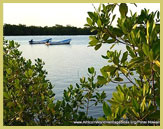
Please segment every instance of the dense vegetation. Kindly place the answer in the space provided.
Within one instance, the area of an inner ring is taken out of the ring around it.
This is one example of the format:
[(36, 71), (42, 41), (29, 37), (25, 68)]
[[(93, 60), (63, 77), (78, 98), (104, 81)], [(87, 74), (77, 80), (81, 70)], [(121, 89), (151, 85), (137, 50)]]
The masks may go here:
[(36, 26), (31, 26), (21, 25), (23, 24), (16, 25), (4, 24), (4, 36), (17, 35), (86, 35), (97, 34), (94, 32), (90, 32), (90, 29), (86, 27), (82, 28), (78, 28), (73, 26), (67, 25), (68, 26), (57, 25), (50, 27), (44, 26), (46, 27)]
[(52, 84), (45, 78), (47, 73), (43, 68), (43, 64), (45, 64), (39, 59), (37, 59), (35, 64), (32, 64), (31, 60), (27, 60), (21, 56), (21, 52), (19, 52), (17, 48), (20, 46), (12, 41), (11, 40), (8, 44), (5, 40), (4, 42), (4, 65), (3, 63), (4, 71), (4, 78), (3, 82), (4, 88), (3, 87), (4, 93), (3, 91), (4, 99), (4, 125), (45, 125), (49, 124), (53, 121), (54, 121), (53, 117), (54, 111), (53, 107), (54, 107), (53, 101), (54, 99), (54, 94), (51, 89), (53, 88)]
[[(149, 13), (149, 10), (143, 9), (140, 14), (130, 12), (130, 15), (128, 12), (128, 5), (124, 3), (119, 4), (109, 4), (100, 6), (93, 12), (88, 12), (89, 18), (88, 16), (86, 26), (98, 33), (90, 38), (89, 46), (91, 46), (98, 50), (102, 44), (113, 44), (107, 51), (106, 56), (101, 56), (108, 61), (108, 65), (101, 68), (101, 75), (96, 75), (94, 67), (88, 68), (88, 79), (84, 77), (80, 79), (80, 84), (76, 84), (76, 87), (71, 85), (64, 91), (62, 100), (55, 101), (51, 83), (46, 78), (47, 73), (43, 68), (43, 63), (39, 58), (34, 65), (31, 61), (23, 58), (17, 48), (19, 45), (13, 41), (4, 41), (4, 125), (74, 125), (73, 121), (95, 121), (96, 119), (88, 116), (89, 108), (103, 102), (104, 115), (97, 119), (100, 121), (115, 121), (128, 122), (128, 125), (133, 125), (131, 121), (146, 121), (147, 123), (143, 124), (137, 123), (134, 125), (157, 125), (154, 123), (149, 123), (149, 121), (160, 121), (160, 20), (159, 11)], [(113, 83), (117, 84), (116, 90), (113, 94), (111, 99), (106, 102), (105, 99), (107, 94), (103, 91), (99, 93), (98, 89), (105, 85), (110, 86), (109, 83)], [(114, 9), (119, 7), (120, 16), (117, 20), (117, 25), (113, 26), (112, 24), (115, 19)], [(112, 50), (113, 47), (118, 44), (123, 44), (127, 49), (122, 51)], [(79, 125), (87, 125), (82, 123)]]
[[(111, 120), (146, 121), (153, 120), (160, 121), (160, 22), (159, 11), (149, 13), (149, 10), (143, 9), (139, 15), (136, 13), (133, 14), (131, 10), (129, 15), (128, 12), (128, 6), (124, 3), (119, 4), (110, 4), (101, 6), (94, 12), (88, 12), (89, 16), (87, 19), (88, 24), (85, 24), (90, 27), (92, 31), (97, 30), (97, 36), (90, 36), (90, 40), (89, 45), (95, 47), (95, 51), (99, 49), (103, 43), (113, 44), (107, 52), (106, 56), (103, 56), (104, 59), (108, 60), (109, 64), (101, 69), (102, 76), (100, 76), (101, 80), (105, 83), (111, 83), (109, 82), (117, 83), (117, 87), (115, 92), (113, 94), (112, 99), (107, 101), (112, 105), (110, 106), (105, 102), (103, 105), (105, 116), (99, 119), (102, 120)], [(112, 24), (117, 14), (114, 14), (114, 10), (117, 5), (119, 6), (120, 17), (117, 20), (117, 25), (113, 26)], [(125, 52), (114, 50), (113, 52), (112, 48), (118, 44), (125, 44), (126, 48)]]

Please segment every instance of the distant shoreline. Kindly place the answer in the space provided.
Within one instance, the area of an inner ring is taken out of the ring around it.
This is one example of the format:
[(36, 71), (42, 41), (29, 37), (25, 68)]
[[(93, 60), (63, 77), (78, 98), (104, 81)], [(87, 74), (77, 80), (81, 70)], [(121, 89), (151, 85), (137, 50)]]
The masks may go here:
[[(3, 36), (87, 36), (91, 34), (87, 34), (87, 35), (80, 35), (80, 34), (76, 34), (76, 35), (69, 35), (68, 33), (67, 35), (47, 35), (45, 34), (45, 35), (3, 35)], [(92, 35), (92, 34), (91, 35)]]
[(44, 35), (58, 35), (56, 36), (61, 35), (61, 36), (64, 35), (94, 35), (97, 33), (95, 32), (91, 32), (90, 28), (84, 27), (85, 28), (80, 28), (68, 25), (68, 26), (57, 25), (50, 27), (44, 26), (46, 27), (36, 26), (28, 26), (20, 24), (18, 25), (4, 24), (3, 28), (4, 32), (4, 36), (26, 36), (33, 35), (31, 36)]

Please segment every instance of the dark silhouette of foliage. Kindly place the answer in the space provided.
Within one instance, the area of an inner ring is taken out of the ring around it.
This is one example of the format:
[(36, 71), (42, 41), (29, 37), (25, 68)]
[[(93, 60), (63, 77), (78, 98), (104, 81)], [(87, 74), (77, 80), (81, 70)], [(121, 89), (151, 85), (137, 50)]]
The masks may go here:
[(97, 33), (93, 32), (90, 32), (90, 29), (86, 27), (82, 28), (78, 28), (73, 26), (68, 25), (66, 26), (58, 25), (58, 24), (54, 26), (50, 27), (44, 26), (46, 27), (36, 26), (31, 26), (21, 25), (23, 24), (16, 25), (4, 24), (4, 36), (17, 35), (92, 35)]

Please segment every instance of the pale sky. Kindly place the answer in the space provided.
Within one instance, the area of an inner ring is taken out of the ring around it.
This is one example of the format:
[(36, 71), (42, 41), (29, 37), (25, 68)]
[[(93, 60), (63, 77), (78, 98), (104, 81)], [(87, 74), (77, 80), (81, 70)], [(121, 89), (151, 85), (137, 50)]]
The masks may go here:
[[(4, 16), (3, 14), (4, 25), (5, 23), (10, 24), (16, 24), (16, 25), (20, 24), (24, 24), (28, 26), (32, 25), (37, 26), (55, 26), (55, 24), (58, 24), (66, 26), (66, 25), (70, 25), (78, 27), (84, 27), (84, 25), (86, 22), (87, 12), (90, 11), (94, 11), (94, 9), (91, 3), (5, 3), (4, 2), (3, 7)], [(140, 13), (140, 10), (144, 8), (150, 9), (152, 11), (160, 10), (160, 4), (158, 3), (140, 3), (142, 4), (138, 4), (137, 3), (138, 7), (133, 6), (135, 5), (131, 5), (130, 4), (129, 9), (132, 9), (133, 13), (134, 12), (138, 11), (136, 12)], [(96, 3), (95, 5), (97, 8), (99, 4)], [(118, 11), (118, 8), (115, 10)]]

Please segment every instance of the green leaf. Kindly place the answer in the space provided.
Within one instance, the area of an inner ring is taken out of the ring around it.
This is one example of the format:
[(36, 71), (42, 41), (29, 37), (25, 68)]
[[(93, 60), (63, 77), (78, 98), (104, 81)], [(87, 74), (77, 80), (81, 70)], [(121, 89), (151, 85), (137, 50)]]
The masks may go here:
[(118, 93), (114, 92), (113, 91), (112, 97), (113, 95), (114, 102), (122, 103), (120, 102), (122, 102), (120, 97)]
[(113, 59), (113, 63), (117, 65), (119, 64), (119, 58), (115, 57)]
[(153, 53), (152, 48), (149, 53), (149, 57), (150, 61), (153, 61)]
[(7, 69), (6, 70), (7, 74), (9, 74), (9, 76), (12, 72), (13, 71), (9, 68)]
[(105, 42), (109, 37), (109, 35), (105, 33), (104, 33), (102, 37), (102, 38)]
[(103, 5), (102, 3), (103, 10), (106, 14), (107, 9), (104, 3)]
[(112, 24), (112, 23), (114, 20), (116, 16), (116, 14), (114, 14), (112, 18), (112, 20), (110, 24)]
[(119, 10), (121, 14), (121, 16), (126, 16), (126, 15), (128, 11), (128, 7), (126, 3), (121, 3), (119, 7)]
[(3, 94), (4, 98), (9, 99), (10, 98), (7, 92), (3, 92)]
[(132, 29), (137, 29), (135, 28), (139, 25), (137, 24), (135, 24)]
[(98, 8), (98, 12), (102, 11), (101, 10), (101, 2)]
[(102, 25), (100, 18), (98, 18), (97, 23), (98, 27), (101, 27), (101, 23)]
[(109, 48), (111, 49), (117, 44), (115, 43)]
[(33, 88), (32, 84), (30, 87), (29, 85), (29, 92), (32, 92)]
[[(147, 95), (146, 94), (149, 90), (149, 86), (146, 84), (144, 84), (143, 87), (143, 96)], [(145, 76), (145, 75), (144, 74), (144, 76)]]
[(89, 42), (89, 46), (96, 46), (98, 42), (97, 38), (96, 40), (93, 40)]
[(132, 100), (133, 107), (135, 108), (136, 112), (139, 112), (139, 105), (136, 99), (134, 97)]
[(92, 19), (94, 18), (94, 16), (93, 12), (88, 12), (89, 17)]
[(117, 37), (121, 37), (123, 34), (122, 30), (118, 28), (113, 28), (113, 32)]
[(149, 44), (149, 28), (150, 24), (149, 26), (149, 21), (147, 21), (146, 26), (147, 34), (146, 38), (147, 40), (147, 44)]
[(148, 58), (149, 56), (149, 46), (148, 45), (144, 43), (142, 48), (144, 53)]
[(98, 83), (103, 85), (107, 83), (107, 81), (104, 77), (99, 75), (97, 78), (98, 82)]
[(159, 67), (160, 67), (160, 62), (157, 60), (152, 61)]
[(122, 30), (124, 34), (128, 34), (128, 31), (126, 26), (124, 22), (125, 22), (125, 19), (123, 23), (122, 21)]
[(24, 73), (27, 78), (28, 76), (28, 71), (24, 71), (26, 72)]
[(9, 108), (14, 107), (15, 106), (14, 102), (8, 102), (7, 105)]
[(134, 2), (133, 4), (137, 7), (137, 6)]
[(103, 104), (103, 109), (105, 116), (111, 116), (112, 112), (110, 107), (109, 106), (105, 101)]
[(106, 59), (110, 59), (106, 56), (102, 55), (101, 54), (102, 58)]
[(94, 49), (97, 50), (103, 45), (101, 44), (97, 44)]
[(104, 68), (101, 68), (100, 70), (103, 76), (106, 78), (108, 77), (108, 75), (106, 71), (104, 71)]
[(89, 36), (89, 39), (92, 40), (97, 40), (96, 37), (97, 36)]
[(134, 31), (130, 31), (132, 32), (129, 34), (131, 34), (132, 44), (135, 44), (135, 38), (136, 40)]
[(88, 68), (88, 72), (91, 74), (93, 74), (95, 72), (94, 67), (90, 67), (92, 68)]
[(116, 68), (115, 66), (111, 66), (107, 65), (109, 66), (104, 66), (102, 69), (103, 71), (108, 72), (113, 72), (117, 69)]
[(112, 100), (107, 100), (110, 104), (115, 105), (119, 105), (119, 102)]
[(14, 41), (12, 40), (13, 41), (9, 41), (9, 47), (14, 47)]
[(110, 39), (105, 42), (111, 44), (109, 43), (113, 43), (117, 40), (115, 39)]
[(124, 80), (120, 77), (117, 77), (113, 80), (118, 81), (122, 81)]
[(157, 11), (157, 19), (161, 18), (160, 17), (160, 11)]
[(18, 88), (19, 88), (19, 79), (16, 79), (15, 82), (15, 87)]
[(134, 52), (130, 46), (126, 46), (126, 48), (129, 52), (131, 57), (135, 57), (135, 53)]
[(135, 65), (143, 62), (144, 60), (144, 58), (142, 57), (135, 57), (137, 58), (133, 58), (128, 65), (127, 68), (130, 69), (134, 67), (135, 67)]
[(127, 60), (128, 54), (127, 50), (125, 53), (124, 51), (122, 58), (121, 59), (121, 63), (123, 63)]
[(122, 103), (124, 100), (124, 93), (120, 91), (118, 91), (119, 96)]
[(142, 113), (143, 112), (144, 112), (146, 105), (146, 98), (144, 96), (143, 100), (140, 105)]
[[(85, 77), (81, 77), (83, 78), (80, 78), (80, 82), (83, 83), (85, 82)], [(89, 68), (88, 67), (89, 70), (87, 70), (91, 72)]]
[(125, 68), (121, 67), (120, 68), (121, 72), (125, 74), (129, 73), (128, 72)]
[(33, 70), (31, 69), (28, 70), (28, 74), (31, 78), (33, 74)]
[(87, 17), (87, 22), (89, 25), (93, 25), (91, 24), (93, 23), (91, 19)]
[(107, 120), (103, 117), (99, 117), (98, 120), (100, 121), (104, 121)]

